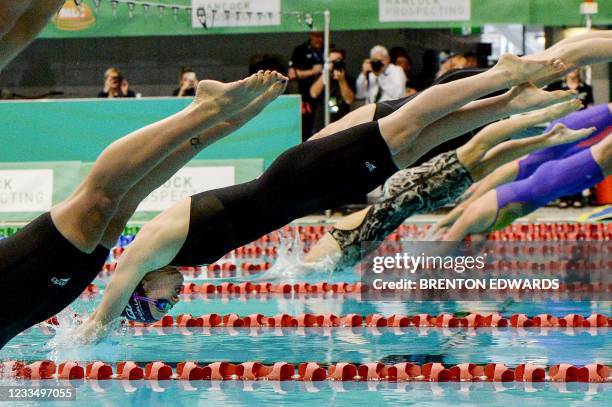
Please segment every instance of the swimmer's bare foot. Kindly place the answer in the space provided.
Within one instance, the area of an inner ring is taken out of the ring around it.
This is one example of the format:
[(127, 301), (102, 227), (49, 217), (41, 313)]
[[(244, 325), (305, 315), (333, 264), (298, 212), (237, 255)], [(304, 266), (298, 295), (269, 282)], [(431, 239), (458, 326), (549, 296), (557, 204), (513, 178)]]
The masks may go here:
[(578, 99), (574, 99), (562, 103), (558, 103), (541, 110), (543, 121), (551, 121), (565, 116), (573, 112), (580, 110), (583, 106), (582, 102)]
[(517, 85), (528, 82), (534, 82), (543, 77), (549, 77), (553, 75), (561, 75), (566, 69), (565, 64), (560, 59), (541, 60), (532, 60), (518, 57), (512, 54), (506, 53), (501, 56), (498, 62), (492, 69), (498, 72), (506, 77), (509, 86)]
[(266, 91), (271, 84), (272, 78), (269, 72), (258, 71), (259, 72), (241, 80), (229, 83), (224, 83), (211, 80), (204, 80), (199, 82), (197, 88), (195, 97), (190, 107), (194, 111), (196, 111), (202, 114), (202, 118), (207, 120), (207, 124), (217, 123), (231, 117), (243, 109), (252, 101)]
[(593, 133), (597, 129), (594, 127), (576, 130), (570, 129), (564, 125), (559, 123), (554, 126), (550, 131), (544, 134), (546, 137), (546, 142), (548, 146), (552, 146), (575, 142), (583, 139), (587, 137)]
[(555, 104), (569, 100), (576, 96), (577, 92), (572, 90), (566, 91), (561, 90), (557, 91), (545, 91), (536, 87), (530, 83), (524, 83), (514, 87), (510, 91), (510, 98), (511, 96), (510, 106), (513, 112), (518, 113), (546, 107)]
[(329, 233), (325, 233), (314, 246), (311, 247), (309, 251), (302, 260), (303, 264), (315, 265), (327, 260), (329, 263), (335, 265), (329, 269), (333, 269), (340, 259), (342, 254), (341, 248), (335, 238)]
[(262, 111), (265, 107), (279, 96), (285, 91), (288, 81), (286, 77), (279, 73), (267, 71), (263, 75), (262, 82), (267, 86), (266, 90), (254, 99), (245, 107), (226, 121), (235, 125), (242, 125)]

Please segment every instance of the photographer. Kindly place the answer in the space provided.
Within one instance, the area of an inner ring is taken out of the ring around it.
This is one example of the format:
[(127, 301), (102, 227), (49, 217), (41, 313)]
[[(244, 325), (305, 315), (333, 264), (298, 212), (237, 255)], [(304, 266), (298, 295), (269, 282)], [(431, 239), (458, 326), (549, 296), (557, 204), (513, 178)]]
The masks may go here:
[(405, 95), (406, 76), (403, 69), (391, 63), (389, 54), (386, 48), (381, 45), (376, 45), (370, 51), (370, 58), (364, 60), (362, 67), (362, 71), (357, 80), (357, 99), (365, 99), (365, 103), (373, 103), (401, 98)]
[[(338, 49), (331, 49), (329, 53), (330, 71), (330, 97), (329, 102), (331, 122), (338, 120), (350, 112), (351, 108), (350, 106), (354, 99), (355, 80), (347, 73), (345, 60), (346, 54), (344, 50)], [(321, 73), (310, 88), (310, 96), (314, 102), (314, 132), (316, 133), (325, 126), (324, 121), (325, 110), (324, 105), (324, 87), (323, 76)]]
[(198, 82), (197, 75), (191, 68), (183, 67), (179, 74), (179, 87), (173, 91), (173, 96), (182, 97), (191, 97), (195, 96), (196, 90)]
[(129, 84), (127, 80), (122, 75), (119, 69), (111, 67), (106, 70), (104, 77), (105, 81), (103, 91), (99, 92), (98, 97), (101, 98), (132, 97), (136, 96), (135, 92), (129, 89)]
[(311, 137), (314, 122), (313, 101), (310, 95), (310, 88), (322, 70), (324, 60), (323, 55), (324, 39), (323, 33), (319, 31), (312, 31), (310, 35), (309, 41), (296, 47), (293, 52), (289, 64), (288, 77), (290, 81), (297, 83), (302, 99), (302, 140), (304, 141)]

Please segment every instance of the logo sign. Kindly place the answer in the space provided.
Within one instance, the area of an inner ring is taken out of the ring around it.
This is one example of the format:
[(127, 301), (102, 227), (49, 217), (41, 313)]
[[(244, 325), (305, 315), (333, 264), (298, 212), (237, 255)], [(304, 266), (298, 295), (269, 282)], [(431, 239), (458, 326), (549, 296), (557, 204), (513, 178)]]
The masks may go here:
[(55, 277), (54, 276), (51, 280), (52, 283), (58, 286), (64, 287), (62, 286), (64, 286), (69, 282), (71, 278), (66, 278), (62, 279)]
[(198, 28), (233, 27), (260, 26), (275, 26), (280, 25), (280, 0), (231, 0), (227, 1), (209, 0), (192, 0), (192, 27)]
[(235, 170), (233, 166), (213, 167), (186, 167), (181, 169), (160, 187), (151, 193), (138, 207), (136, 211), (151, 211), (155, 212), (164, 210), (176, 203), (192, 195), (209, 190), (234, 185), (235, 181)]
[(53, 170), (49, 169), (42, 169), (40, 170), (0, 170), (0, 212), (41, 212), (48, 211), (52, 208), (53, 188)]
[(379, 18), (380, 22), (387, 22), (416, 21), (420, 22), (435, 21), (466, 21), (471, 19), (471, 0), (379, 0)]

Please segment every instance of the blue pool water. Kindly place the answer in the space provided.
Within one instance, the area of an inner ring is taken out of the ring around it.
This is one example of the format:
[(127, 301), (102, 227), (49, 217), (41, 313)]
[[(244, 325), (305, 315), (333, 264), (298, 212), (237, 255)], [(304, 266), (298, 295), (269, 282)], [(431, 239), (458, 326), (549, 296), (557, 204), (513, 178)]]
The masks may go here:
[[(97, 345), (75, 347), (69, 340), (70, 330), (64, 326), (55, 339), (53, 330), (31, 329), (15, 338), (0, 353), (0, 359), (38, 360), (42, 359), (87, 361), (102, 360), (110, 363), (125, 360), (135, 360), (142, 366), (149, 361), (162, 360), (172, 365), (185, 360), (195, 360), (205, 363), (223, 360), (234, 362), (254, 360), (270, 363), (283, 360), (295, 364), (309, 360), (327, 364), (341, 361), (356, 363), (375, 361), (390, 363), (409, 361), (418, 363), (439, 362), (450, 365), (468, 361), (480, 364), (495, 362), (513, 366), (528, 362), (545, 365), (567, 362), (578, 365), (595, 362), (612, 365), (612, 343), (609, 329), (559, 329), (472, 329), (390, 328), (178, 328), (133, 328), (118, 330), (112, 337)], [(379, 383), (193, 382), (110, 382), (77, 382), (77, 404), (100, 405), (158, 405), (180, 400), (181, 405), (209, 405), (215, 402), (230, 406), (277, 404), (322, 403), (326, 405), (412, 405), (472, 405), (494, 401), (496, 405), (529, 400), (529, 405), (607, 405), (612, 399), (612, 385), (567, 384), (415, 383)], [(503, 310), (504, 314), (522, 312), (532, 315), (542, 312), (558, 315), (573, 313), (587, 315), (593, 312), (610, 313), (610, 304), (603, 302), (439, 302), (405, 303), (363, 302), (350, 296), (321, 295), (302, 296), (247, 296), (239, 298), (188, 296), (173, 311), (174, 316), (186, 311), (196, 315), (207, 313), (262, 313), (266, 315), (333, 312), (337, 314), (358, 313), (403, 314)], [(72, 308), (84, 313), (93, 309), (102, 296), (98, 295), (74, 303)]]
[[(60, 318), (62, 325), (58, 330), (35, 327), (19, 335), (0, 351), (0, 360), (75, 360), (84, 365), (89, 361), (102, 360), (112, 364), (119, 361), (132, 360), (143, 366), (150, 361), (161, 360), (173, 366), (182, 361), (193, 360), (201, 363), (259, 361), (266, 363), (284, 361), (294, 364), (311, 361), (326, 365), (338, 362), (362, 363), (378, 361), (390, 364), (406, 361), (417, 363), (440, 362), (449, 365), (467, 362), (480, 364), (503, 363), (511, 367), (525, 362), (548, 366), (559, 363), (582, 365), (595, 362), (612, 365), (612, 334), (609, 328), (494, 329), (375, 328), (121, 328), (99, 345), (75, 346), (71, 339), (70, 323), (74, 312), (85, 315), (91, 312), (101, 299), (101, 294), (79, 298)], [(77, 388), (77, 402), (52, 403), (61, 406), (214, 405), (232, 406), (293, 405), (366, 406), (405, 405), (433, 406), (444, 405), (515, 405), (520, 403), (532, 406), (589, 405), (612, 406), (612, 384), (564, 383), (494, 383), (278, 382), (200, 381), (196, 382), (168, 381), (76, 381), (68, 383), (52, 380), (24, 383), (28, 385), (71, 385)], [(392, 301), (362, 301), (358, 296), (327, 293), (302, 295), (184, 295), (171, 314), (191, 313), (196, 316), (209, 313), (246, 315), (260, 313), (265, 315), (310, 313), (407, 315), (473, 312), (501, 312), (505, 317), (517, 313), (532, 315), (543, 313), (561, 316), (571, 313), (587, 316), (594, 312), (611, 315), (611, 302), (574, 299), (545, 298), (534, 300), (396, 302)], [(360, 279), (356, 274), (347, 271), (333, 274), (295, 275), (295, 281), (316, 281), (354, 282)], [(103, 289), (108, 279), (99, 277), (95, 283)], [(199, 284), (205, 281), (200, 276), (186, 279)], [(15, 382), (0, 379), (0, 386)]]
[(207, 381), (191, 382), (169, 381), (110, 381), (94, 383), (42, 381), (46, 385), (69, 384), (76, 387), (77, 401), (45, 403), (41, 404), (65, 407), (86, 406), (209, 406), (214, 405), (236, 407), (292, 405), (345, 406), (489, 406), (512, 406), (522, 402), (531, 407), (570, 406), (609, 406), (612, 395), (612, 386), (607, 384), (569, 383), (425, 383), (345, 382), (262, 382)]

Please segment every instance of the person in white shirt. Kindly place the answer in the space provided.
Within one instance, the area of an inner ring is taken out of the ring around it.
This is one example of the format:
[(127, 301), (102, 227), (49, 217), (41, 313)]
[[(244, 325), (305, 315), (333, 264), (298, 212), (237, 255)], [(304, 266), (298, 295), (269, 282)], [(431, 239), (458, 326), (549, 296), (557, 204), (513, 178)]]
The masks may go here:
[(391, 63), (390, 57), (386, 48), (381, 45), (376, 45), (370, 51), (370, 58), (364, 60), (362, 67), (362, 71), (358, 78), (356, 83), (357, 93), (356, 97), (359, 99), (364, 99), (366, 103), (373, 103), (396, 99), (403, 97), (405, 92), (406, 77), (402, 68)]

